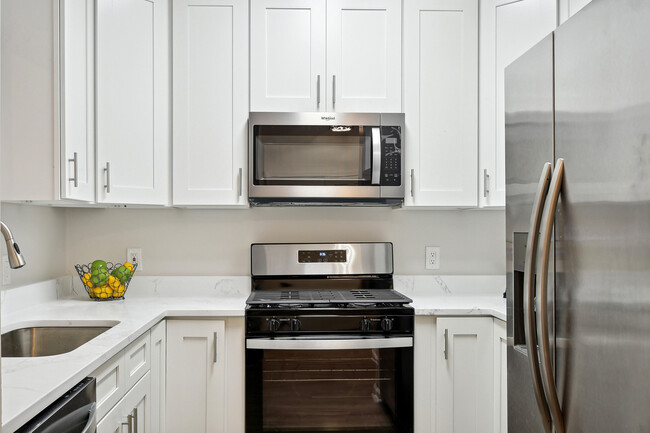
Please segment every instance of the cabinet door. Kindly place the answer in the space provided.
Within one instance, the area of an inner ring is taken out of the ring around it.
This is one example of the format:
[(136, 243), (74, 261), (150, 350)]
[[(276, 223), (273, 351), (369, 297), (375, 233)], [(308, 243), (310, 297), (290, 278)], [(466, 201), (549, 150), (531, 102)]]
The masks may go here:
[(493, 342), (492, 338), (493, 328), (493, 318), (438, 318), (436, 328), (436, 382), (437, 386), (436, 409), (436, 431), (448, 433), (491, 433), (493, 426)]
[(225, 320), (167, 320), (167, 387), (166, 428), (168, 432), (226, 433), (225, 398), (226, 394), (225, 377)]
[(250, 79), (251, 91), (250, 111), (276, 111), (305, 112), (322, 111), (326, 108), (325, 101), (326, 82), (325, 71), (325, 0), (251, 0), (251, 75)]
[(481, 72), (480, 83), (480, 149), (479, 186), (480, 196), (479, 201), (481, 206), (505, 206), (505, 141), (504, 70), (507, 65), (516, 59), (555, 29), (556, 25), (556, 2), (545, 0), (481, 0), (480, 37), (480, 68)]
[(248, 100), (248, 0), (176, 0), (173, 5), (173, 119), (174, 124), (173, 157), (173, 205), (215, 205), (246, 204), (246, 198), (243, 191), (246, 163)]
[(155, 325), (151, 330), (151, 368), (150, 372), (151, 380), (151, 432), (162, 433), (166, 432), (165, 423), (165, 400), (166, 378), (166, 323), (164, 320)]
[[(151, 406), (149, 394), (150, 392), (150, 373), (148, 372), (97, 424), (96, 433), (121, 433), (127, 429), (130, 432), (149, 433), (159, 433), (151, 429)], [(132, 428), (128, 428), (129, 422)]]
[(168, 39), (169, 17), (167, 0), (98, 0), (97, 4), (96, 55), (97, 165), (98, 172), (97, 201), (104, 203), (165, 204), (169, 201), (168, 177), (169, 173), (169, 47)]
[(494, 371), (493, 376), (495, 381), (494, 386), (494, 433), (507, 433), (507, 354), (506, 325), (504, 321), (498, 319), (494, 319), (494, 331), (493, 335), (494, 349)]
[(60, 119), (61, 161), (61, 198), (88, 201), (95, 201), (95, 149), (94, 104), (94, 0), (61, 0), (60, 5), (60, 61), (59, 65), (60, 83)]
[(405, 206), (473, 207), (477, 206), (477, 173), (478, 145), (477, 141), (478, 67), (478, 0), (409, 0), (404, 3), (404, 105), (406, 128), (406, 173), (411, 175), (406, 189)]
[(327, 0), (327, 66), (328, 92), (327, 103), (328, 111), (351, 112), (401, 112), (401, 93), (402, 89), (401, 72), (401, 0)]

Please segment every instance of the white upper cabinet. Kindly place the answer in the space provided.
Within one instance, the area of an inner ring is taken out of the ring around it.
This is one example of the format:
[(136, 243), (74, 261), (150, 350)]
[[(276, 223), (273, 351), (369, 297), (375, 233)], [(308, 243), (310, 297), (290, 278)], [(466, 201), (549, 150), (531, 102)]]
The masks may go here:
[(251, 111), (278, 111), (401, 112), (401, 0), (251, 0)]
[(564, 22), (580, 10), (589, 3), (592, 1), (590, 0), (559, 0), (559, 10), (560, 24)]
[(169, 6), (167, 0), (98, 0), (97, 5), (96, 53), (97, 167), (98, 171), (97, 202), (109, 203), (165, 205), (169, 200), (169, 164), (170, 138), (169, 77), (170, 73), (169, 52)]
[(56, 203), (62, 200), (76, 200), (90, 202), (95, 200), (94, 81), (94, 0), (62, 0), (58, 2), (26, 2), (22, 0), (2, 0), (2, 170), (2, 200), (20, 201), (25, 200)]
[(404, 106), (406, 129), (406, 206), (445, 207), (477, 207), (478, 117), (478, 0), (409, 0), (404, 2)]
[(246, 177), (246, 160), (248, 105), (248, 0), (175, 0), (173, 6), (173, 204), (178, 206), (247, 205), (243, 182)]
[(327, 111), (352, 112), (401, 112), (401, 2), (393, 0), (328, 0), (327, 5)]
[(495, 206), (500, 207), (505, 206), (505, 141), (504, 68), (555, 29), (557, 17), (556, 2), (547, 0), (481, 0), (480, 23), (480, 68), (481, 72), (480, 83), (480, 117), (479, 206), (484, 207)]
[(251, 0), (251, 81), (251, 100), (250, 107), (251, 111), (324, 111), (326, 85), (325, 66), (325, 45), (326, 29), (325, 0)]

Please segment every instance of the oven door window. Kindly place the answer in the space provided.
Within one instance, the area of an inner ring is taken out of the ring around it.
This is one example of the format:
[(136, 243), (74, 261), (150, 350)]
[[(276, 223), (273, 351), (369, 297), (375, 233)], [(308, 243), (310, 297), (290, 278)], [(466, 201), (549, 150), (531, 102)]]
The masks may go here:
[(247, 350), (247, 432), (305, 432), (412, 432), (413, 403), (412, 372), (412, 348), (386, 349), (321, 350)]
[(372, 185), (372, 128), (361, 126), (297, 126), (257, 125), (253, 127), (254, 135), (254, 183), (260, 185), (278, 185), (357, 186)]

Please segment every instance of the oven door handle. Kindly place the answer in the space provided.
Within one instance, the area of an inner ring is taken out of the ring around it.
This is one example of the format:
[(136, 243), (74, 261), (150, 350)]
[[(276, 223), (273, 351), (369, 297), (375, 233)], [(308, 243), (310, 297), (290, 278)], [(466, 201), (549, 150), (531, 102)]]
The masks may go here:
[(413, 337), (370, 338), (319, 339), (321, 338), (254, 338), (246, 340), (246, 348), (251, 349), (274, 350), (343, 350), (366, 349), (400, 348), (413, 347)]
[(380, 185), (381, 165), (381, 136), (379, 127), (373, 127), (371, 130), (371, 135), (372, 139), (371, 141), (372, 159), (371, 182), (372, 185)]

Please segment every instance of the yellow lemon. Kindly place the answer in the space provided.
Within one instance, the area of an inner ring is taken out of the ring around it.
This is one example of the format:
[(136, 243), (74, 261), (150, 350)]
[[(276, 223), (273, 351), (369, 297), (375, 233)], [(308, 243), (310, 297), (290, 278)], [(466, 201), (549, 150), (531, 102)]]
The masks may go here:
[(108, 287), (107, 287), (104, 292), (110, 297), (111, 295), (112, 297), (113, 292), (114, 292), (112, 288)]
[(102, 293), (102, 289), (99, 287), (95, 287), (93, 290), (94, 293), (97, 294), (98, 294)]
[(99, 296), (100, 298), (104, 298), (104, 299), (109, 297), (107, 293), (100, 293)]
[(127, 268), (128, 268), (132, 273), (134, 269), (134, 265), (132, 263), (128, 262), (124, 263), (123, 266)]

